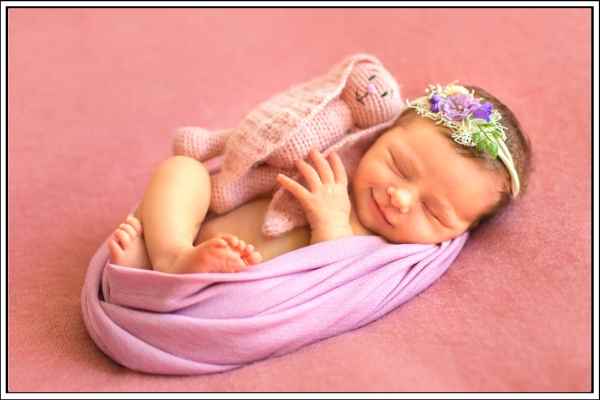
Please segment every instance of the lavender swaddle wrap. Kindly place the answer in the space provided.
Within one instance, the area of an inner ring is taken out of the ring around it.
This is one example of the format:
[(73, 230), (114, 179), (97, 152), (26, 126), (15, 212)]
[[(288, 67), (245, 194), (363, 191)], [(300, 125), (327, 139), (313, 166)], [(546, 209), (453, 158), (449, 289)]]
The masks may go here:
[[(237, 273), (168, 274), (146, 269), (129, 268), (110, 263), (108, 247), (105, 240), (93, 257), (87, 271), (81, 299), (83, 319), (90, 336), (102, 351), (121, 365), (142, 372), (175, 375), (194, 375), (221, 372), (241, 367), (250, 363), (291, 352), (316, 341), (356, 329), (380, 318), (429, 287), (448, 269), (467, 241), (470, 233), (466, 232), (459, 237), (436, 245), (416, 244), (391, 244), (377, 236), (354, 236), (315, 244), (286, 253)], [(222, 164), (222, 157), (216, 157), (204, 163), (212, 175), (218, 172)]]
[(307, 246), (279, 256), (238, 273), (167, 274), (151, 270), (136, 269), (110, 264), (106, 243), (101, 246), (90, 263), (82, 292), (82, 309), (84, 321), (90, 335), (103, 352), (121, 365), (141, 372), (178, 375), (206, 374), (231, 370), (259, 360), (282, 355), (319, 340), (353, 330), (378, 319), (418, 294), (437, 280), (450, 266), (466, 242), (469, 234), (467, 232), (455, 239), (435, 245), (413, 244), (391, 244), (377, 236), (354, 236)]

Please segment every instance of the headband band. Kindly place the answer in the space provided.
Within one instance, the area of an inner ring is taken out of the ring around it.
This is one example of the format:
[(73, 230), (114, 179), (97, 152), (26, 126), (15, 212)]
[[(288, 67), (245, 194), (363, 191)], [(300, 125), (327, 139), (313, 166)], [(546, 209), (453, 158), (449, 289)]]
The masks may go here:
[(449, 128), (452, 132), (451, 136), (454, 141), (465, 146), (474, 147), (489, 154), (493, 159), (500, 158), (510, 175), (512, 196), (517, 198), (520, 188), (520, 182), (511, 153), (506, 145), (505, 127), (501, 122), (502, 116), (490, 103), (481, 98), (476, 99), (473, 92), (462, 86), (452, 82), (444, 87), (440, 85), (429, 85), (425, 92), (428, 94), (411, 101), (407, 101), (407, 106), (416, 110), (417, 114), (431, 119)]

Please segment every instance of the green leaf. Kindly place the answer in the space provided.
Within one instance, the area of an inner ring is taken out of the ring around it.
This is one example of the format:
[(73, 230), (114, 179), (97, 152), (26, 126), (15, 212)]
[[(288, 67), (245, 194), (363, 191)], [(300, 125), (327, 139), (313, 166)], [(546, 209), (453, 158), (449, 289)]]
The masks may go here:
[(488, 141), (486, 142), (485, 151), (494, 158), (496, 158), (498, 150), (498, 147), (496, 143), (491, 141)]

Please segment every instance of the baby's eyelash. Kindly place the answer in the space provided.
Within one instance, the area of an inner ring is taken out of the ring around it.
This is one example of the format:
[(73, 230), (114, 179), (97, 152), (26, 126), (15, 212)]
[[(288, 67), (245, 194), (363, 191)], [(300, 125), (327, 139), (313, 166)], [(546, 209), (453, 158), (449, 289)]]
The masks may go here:
[(441, 223), (441, 222), (437, 216), (428, 208), (424, 202), (422, 202), (422, 205), (423, 207), (426, 211), (428, 213), (439, 222)]
[(406, 178), (405, 176), (400, 170), (393, 154), (390, 150), (389, 152), (388, 152), (392, 162), (391, 163), (392, 167), (398, 174), (404, 178)]
[(405, 178), (404, 175), (395, 164), (392, 163), (392, 168), (397, 174), (403, 178)]

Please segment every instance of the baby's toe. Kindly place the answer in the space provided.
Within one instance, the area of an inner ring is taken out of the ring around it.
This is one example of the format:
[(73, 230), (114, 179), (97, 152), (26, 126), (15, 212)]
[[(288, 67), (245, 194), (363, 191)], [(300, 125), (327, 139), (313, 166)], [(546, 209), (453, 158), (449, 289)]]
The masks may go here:
[(253, 252), (256, 250), (252, 244), (248, 244), (247, 247), (246, 245), (243, 252), (244, 256), (248, 256)]
[(126, 232), (119, 228), (114, 233), (114, 235), (122, 247), (125, 248), (130, 245), (131, 239), (130, 234)]
[(113, 238), (109, 239), (108, 242), (108, 246), (112, 257), (118, 256), (122, 254), (123, 254), (123, 250), (121, 246), (114, 236)]
[(258, 251), (254, 251), (249, 254), (248, 258), (247, 258), (250, 264), (257, 264), (261, 262), (262, 262), (262, 256)]
[(116, 263), (120, 262), (118, 260), (122, 259), (124, 255), (124, 250), (115, 238), (110, 238), (112, 239), (108, 240), (108, 245), (110, 257), (111, 262)]
[(212, 238), (214, 239), (210, 239), (203, 243), (203, 245), (208, 246), (212, 248), (224, 248), (229, 247), (229, 245), (227, 241), (226, 241), (222, 238)]
[(234, 235), (230, 234), (221, 234), (220, 237), (221, 238), (225, 240), (231, 247), (235, 248), (239, 246), (239, 243), (240, 241), (238, 237)]
[(127, 233), (131, 238), (132, 239), (138, 236), (138, 234), (134, 227), (129, 224), (122, 223), (124, 224), (120, 224), (119, 229)]
[(138, 234), (139, 235), (141, 235), (142, 231), (142, 225), (140, 221), (136, 217), (132, 215), (128, 215), (127, 219), (126, 217), (126, 222), (133, 227)]
[(244, 241), (240, 239), (239, 240), (239, 244), (238, 242), (237, 250), (241, 253), (245, 252), (247, 248), (247, 243)]
[(262, 256), (259, 252), (255, 250), (254, 246), (250, 244), (246, 248), (244, 255), (245, 260), (250, 264), (257, 264), (261, 262), (262, 260)]

